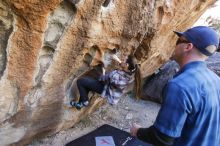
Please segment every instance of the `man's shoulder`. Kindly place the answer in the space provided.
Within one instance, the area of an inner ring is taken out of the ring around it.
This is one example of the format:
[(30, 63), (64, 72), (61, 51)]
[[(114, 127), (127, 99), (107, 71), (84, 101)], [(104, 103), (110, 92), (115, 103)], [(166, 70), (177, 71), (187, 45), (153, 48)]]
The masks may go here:
[(179, 86), (183, 84), (183, 85), (188, 83), (189, 81), (190, 83), (193, 77), (192, 75), (185, 73), (183, 73), (174, 78), (169, 81), (170, 84), (174, 84), (179, 85)]

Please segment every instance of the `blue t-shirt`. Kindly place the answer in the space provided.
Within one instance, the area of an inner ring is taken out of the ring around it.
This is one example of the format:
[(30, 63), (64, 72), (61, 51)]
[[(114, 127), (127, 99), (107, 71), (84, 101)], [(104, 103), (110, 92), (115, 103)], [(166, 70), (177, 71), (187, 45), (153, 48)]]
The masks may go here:
[(171, 81), (169, 81), (163, 92), (163, 101), (162, 105), (155, 122), (154, 125), (159, 131), (171, 137), (175, 137), (174, 146), (220, 146), (220, 79), (215, 73), (208, 69), (205, 63), (206, 62), (196, 61), (186, 64), (180, 71)]

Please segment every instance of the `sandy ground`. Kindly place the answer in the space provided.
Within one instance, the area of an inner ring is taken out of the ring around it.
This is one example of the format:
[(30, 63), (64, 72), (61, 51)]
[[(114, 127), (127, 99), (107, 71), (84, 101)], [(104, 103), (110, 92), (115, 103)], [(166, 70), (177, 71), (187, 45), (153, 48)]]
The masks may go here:
[(81, 136), (86, 134), (91, 131), (104, 124), (108, 124), (126, 131), (130, 131), (130, 124), (134, 122), (138, 123), (143, 126), (147, 127), (153, 124), (154, 121), (159, 110), (160, 106), (159, 104), (148, 101), (139, 100), (139, 101), (135, 100), (132, 96), (131, 94), (127, 94), (126, 97), (121, 99), (117, 105), (113, 106), (106, 104), (101, 107), (96, 111), (82, 120), (73, 127), (69, 129), (64, 131), (60, 131), (60, 132), (54, 135), (41, 139), (37, 139), (35, 140), (30, 144), (27, 146), (63, 146), (67, 143)]

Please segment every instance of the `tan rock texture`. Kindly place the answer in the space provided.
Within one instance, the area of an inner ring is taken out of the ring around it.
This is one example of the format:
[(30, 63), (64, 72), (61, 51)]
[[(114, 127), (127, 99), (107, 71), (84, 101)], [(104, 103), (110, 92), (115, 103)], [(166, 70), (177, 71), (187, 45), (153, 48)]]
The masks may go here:
[(159, 67), (168, 60), (172, 52), (176, 37), (171, 30), (184, 30), (192, 25), (208, 7), (214, 4), (216, 0), (136, 0), (63, 0), (0, 0), (0, 109), (0, 137), (1, 145), (24, 145), (29, 143), (35, 137), (48, 135), (70, 127), (85, 116), (92, 112), (102, 104), (104, 100), (100, 98), (94, 97), (91, 102), (89, 107), (79, 111), (66, 107), (67, 95), (66, 88), (75, 78), (88, 69), (90, 64), (100, 60), (109, 65), (108, 59), (108, 51), (116, 47), (120, 50), (119, 55), (123, 61), (128, 54), (133, 52), (138, 59), (141, 65), (144, 78), (152, 73)]

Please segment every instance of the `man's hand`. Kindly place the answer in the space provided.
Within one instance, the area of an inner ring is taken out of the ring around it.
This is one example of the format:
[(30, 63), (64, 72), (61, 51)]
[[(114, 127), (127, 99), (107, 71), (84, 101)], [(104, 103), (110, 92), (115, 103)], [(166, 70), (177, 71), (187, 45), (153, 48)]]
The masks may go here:
[(137, 132), (140, 127), (141, 129), (141, 126), (135, 123), (133, 123), (130, 129), (130, 134), (133, 136), (137, 137)]

